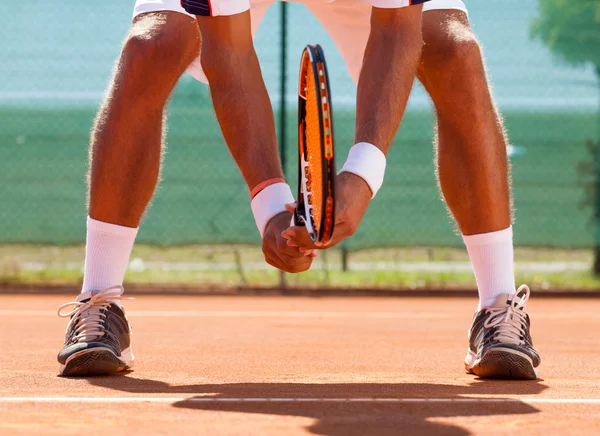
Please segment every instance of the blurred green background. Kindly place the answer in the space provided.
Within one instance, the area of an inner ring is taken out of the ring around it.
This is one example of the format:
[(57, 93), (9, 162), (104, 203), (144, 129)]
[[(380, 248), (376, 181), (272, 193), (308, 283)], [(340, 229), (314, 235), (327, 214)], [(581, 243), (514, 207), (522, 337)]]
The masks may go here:
[[(508, 129), (516, 211), (515, 238), (517, 246), (589, 249), (596, 245), (594, 218), (597, 208), (597, 151), (589, 145), (599, 141), (600, 2), (530, 1), (507, 0), (500, 2), (466, 1), (473, 27), (483, 45), (491, 81)], [(0, 16), (5, 17), (7, 38), (0, 50), (0, 244), (82, 244), (85, 239), (85, 178), (89, 130), (131, 18), (132, 3), (110, 0), (99, 2), (67, 1), (69, 8), (40, 0), (0, 3)], [(138, 242), (164, 246), (242, 244), (258, 245), (260, 241), (250, 211), (247, 189), (224, 143), (213, 112), (207, 87), (184, 75), (177, 86), (168, 109), (168, 144), (162, 182), (139, 233)], [(432, 139), (435, 119), (426, 93), (416, 84), (403, 124), (390, 154), (384, 185), (355, 236), (345, 242), (344, 250), (409, 247), (461, 247), (461, 241), (439, 195), (434, 174)], [(282, 98), (285, 103), (288, 136), (281, 145), (288, 150), (287, 175), (294, 185), (295, 178), (297, 66), (302, 47), (308, 43), (322, 43), (329, 59), (338, 152), (341, 162), (352, 144), (355, 89), (333, 42), (302, 4), (289, 3), (287, 44), (284, 48), (287, 68), (285, 93), (281, 94), (281, 4), (270, 7), (255, 42), (277, 118)]]

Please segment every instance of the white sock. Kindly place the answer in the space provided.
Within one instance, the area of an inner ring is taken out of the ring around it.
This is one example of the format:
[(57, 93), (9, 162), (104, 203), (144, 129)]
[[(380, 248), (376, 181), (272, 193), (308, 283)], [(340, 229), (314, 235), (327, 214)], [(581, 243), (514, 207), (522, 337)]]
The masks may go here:
[(493, 232), (467, 236), (463, 235), (463, 239), (465, 244), (474, 270), (479, 294), (479, 309), (490, 306), (500, 294), (507, 293), (511, 295), (516, 292), (514, 272), (514, 259), (512, 226), (506, 229)]
[(129, 259), (138, 229), (102, 222), (88, 217), (87, 224), (87, 232), (85, 266), (82, 293), (92, 290), (101, 290), (111, 286), (122, 285), (129, 261)]

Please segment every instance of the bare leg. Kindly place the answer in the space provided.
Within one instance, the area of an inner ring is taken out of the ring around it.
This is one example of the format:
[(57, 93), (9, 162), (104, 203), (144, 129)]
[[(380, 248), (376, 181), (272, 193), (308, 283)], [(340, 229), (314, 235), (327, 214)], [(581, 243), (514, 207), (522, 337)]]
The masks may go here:
[[(536, 379), (540, 359), (531, 342), (526, 305), (530, 292), (525, 285), (515, 290), (509, 173), (505, 136), (501, 118), (495, 106), (487, 80), (480, 47), (469, 27), (467, 16), (461, 11), (439, 10), (425, 12), (423, 19), (424, 47), (419, 77), (429, 92), (435, 104), (438, 120), (438, 170), (440, 187), (448, 205), (459, 226), (473, 266), (479, 294), (479, 308), (469, 333), (469, 346), (465, 364), (467, 371), (482, 377), (524, 379)], [(512, 333), (498, 335), (499, 331)], [(489, 340), (491, 334), (495, 340)]]
[(434, 101), (438, 120), (438, 140), (437, 157), (439, 182), (444, 198), (460, 229), (472, 263), (479, 293), (479, 307), (490, 307), (503, 294), (515, 294), (514, 262), (511, 218), (511, 209), (508, 160), (506, 150), (506, 140), (501, 118), (494, 104), (487, 78), (479, 43), (470, 28), (466, 14), (460, 11), (448, 10), (435, 10), (424, 13), (423, 20), (424, 48), (422, 52), (422, 61), (418, 75)]
[(431, 96), (435, 105), (438, 122), (438, 148), (437, 152), (439, 181), (442, 193), (463, 234), (468, 235), (486, 233), (505, 229), (510, 226), (510, 202), (508, 168), (505, 137), (501, 119), (494, 104), (488, 84), (479, 44), (475, 36), (470, 29), (467, 16), (463, 12), (450, 10), (436, 10), (423, 13), (423, 34), (425, 45), (422, 52), (422, 62), (417, 75)]
[(160, 12), (140, 16), (135, 20), (125, 41), (104, 101), (97, 116), (92, 134), (90, 150), (89, 197), (90, 217), (87, 223), (86, 254), (84, 280), (81, 294), (77, 297), (75, 305), (77, 311), (69, 324), (64, 347), (58, 355), (61, 376), (105, 375), (131, 368), (134, 361), (130, 340), (130, 328), (120, 304), (123, 281), (141, 217), (154, 191), (160, 170), (163, 110), (168, 97), (177, 80), (200, 50), (199, 32), (195, 20), (185, 15), (172, 12)]
[(120, 58), (116, 65), (114, 75), (96, 119), (91, 137), (89, 187), (89, 215), (96, 220), (128, 227), (137, 227), (152, 196), (159, 177), (163, 129), (163, 111), (168, 97), (177, 81), (200, 51), (200, 36), (195, 19), (176, 12), (157, 12), (138, 16), (125, 40)]
[(163, 125), (163, 112), (168, 96), (182, 73), (198, 54), (200, 47), (199, 33), (195, 19), (176, 12), (159, 12), (141, 15), (135, 20), (126, 39), (105, 99), (99, 111), (92, 134), (90, 153), (89, 198), (90, 216), (87, 227), (86, 256), (83, 291), (102, 289), (122, 284), (140, 220), (154, 192), (160, 171)]

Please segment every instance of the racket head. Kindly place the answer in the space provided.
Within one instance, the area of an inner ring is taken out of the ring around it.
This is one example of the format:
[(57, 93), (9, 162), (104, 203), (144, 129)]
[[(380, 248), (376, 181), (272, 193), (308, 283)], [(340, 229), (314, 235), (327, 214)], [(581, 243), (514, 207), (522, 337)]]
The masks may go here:
[(335, 219), (335, 210), (334, 183), (336, 174), (332, 108), (328, 72), (323, 50), (319, 45), (308, 46), (303, 50), (300, 67), (298, 111), (298, 151), (299, 155), (297, 208), (295, 215), (295, 224), (305, 226), (312, 241), (318, 245), (325, 245), (330, 241), (333, 234)]

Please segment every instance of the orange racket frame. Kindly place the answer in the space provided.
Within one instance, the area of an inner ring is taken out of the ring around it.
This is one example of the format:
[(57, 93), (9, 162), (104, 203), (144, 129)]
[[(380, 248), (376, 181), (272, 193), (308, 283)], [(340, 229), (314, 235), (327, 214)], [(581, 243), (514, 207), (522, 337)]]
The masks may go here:
[(325, 245), (330, 241), (333, 234), (335, 221), (335, 187), (334, 183), (336, 174), (331, 96), (328, 73), (323, 50), (319, 45), (309, 45), (303, 50), (300, 67), (298, 111), (298, 150), (299, 154), (297, 207), (294, 216), (295, 225), (305, 225), (313, 242), (319, 245)]

